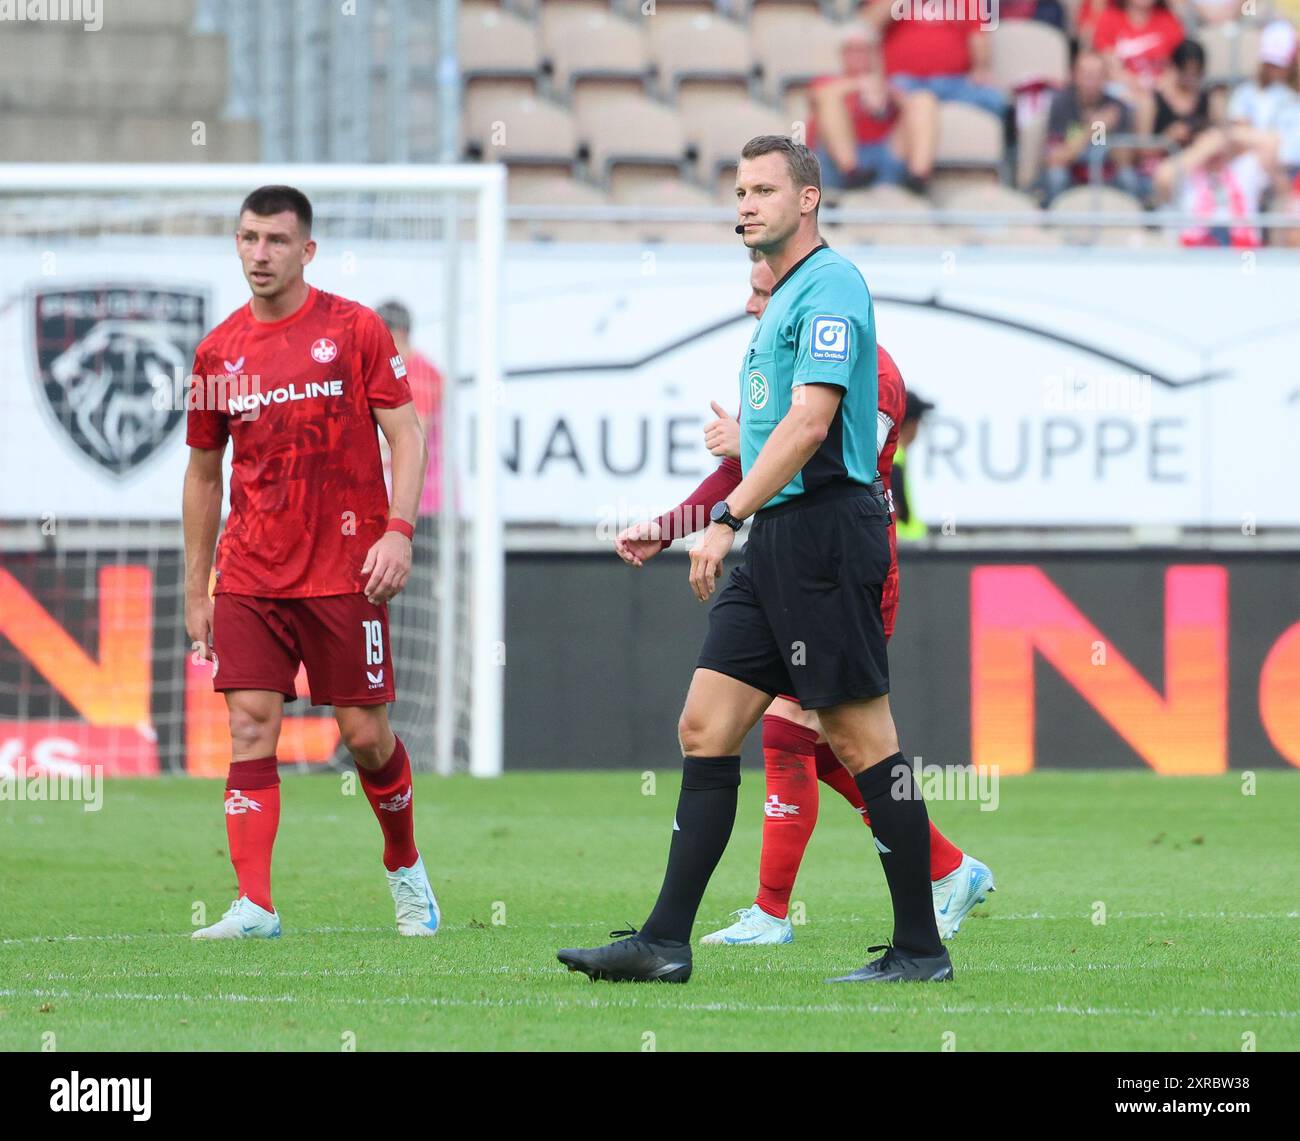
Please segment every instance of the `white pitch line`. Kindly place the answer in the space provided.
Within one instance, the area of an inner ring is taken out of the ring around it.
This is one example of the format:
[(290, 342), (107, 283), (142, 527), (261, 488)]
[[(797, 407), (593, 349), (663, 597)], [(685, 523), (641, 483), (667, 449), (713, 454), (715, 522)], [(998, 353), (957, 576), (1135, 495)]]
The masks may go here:
[[(1185, 920), (1213, 919), (1259, 921), (1300, 919), (1300, 911), (1265, 913), (1203, 912), (1112, 912), (1107, 915), (1107, 921), (1156, 919)], [(35, 935), (0, 939), (0, 945), (71, 942), (110, 942), (149, 939), (189, 939), (190, 931), (148, 933)], [(1091, 913), (1061, 914), (1032, 913), (976, 914), (969, 917), (975, 921), (1070, 921), (1091, 923)], [(307, 928), (285, 928), (286, 936), (302, 935), (390, 933), (395, 929), (391, 926), (322, 926)], [(513, 922), (507, 926), (519, 929), (580, 930), (610, 928), (609, 922), (537, 923)], [(812, 927), (835, 924), (860, 924), (873, 921), (866, 917), (829, 916), (810, 921), (807, 925)], [(718, 917), (711, 920), (699, 920), (701, 927), (712, 923), (725, 923), (725, 919)]]
[(219, 1002), (275, 1005), (326, 1004), (349, 1006), (413, 1006), (487, 1008), (530, 1007), (618, 1007), (642, 1011), (693, 1011), (723, 1013), (783, 1014), (918, 1014), (931, 1013), (985, 1015), (1066, 1015), (1088, 1017), (1132, 1017), (1164, 1019), (1182, 1017), (1296, 1019), (1300, 1014), (1297, 1010), (1272, 1011), (1196, 1009), (1143, 1010), (1134, 1008), (1055, 1006), (1026, 1007), (938, 1004), (923, 1008), (865, 1004), (756, 1004), (735, 1002), (677, 1003), (645, 1003), (591, 998), (565, 1002), (559, 995), (527, 999), (514, 998), (465, 1000), (442, 997), (400, 996), (377, 998), (346, 996), (249, 995), (232, 993), (206, 995), (108, 992), (100, 993), (8, 988), (0, 990), (0, 996), (87, 1001), (208, 1003)]
[[(379, 978), (411, 979), (412, 966), (344, 968), (326, 967), (296, 970), (222, 967), (214, 969), (211, 963), (205, 961), (184, 969), (94, 971), (94, 978), (132, 980), (191, 978), (197, 973), (222, 978), (322, 980), (326, 979)], [(1002, 964), (968, 965), (963, 961), (960, 975), (991, 973), (1043, 973), (1071, 975), (1095, 972), (1147, 970), (1148, 964), (1079, 963), (1008, 965)], [(476, 978), (488, 974), (552, 976), (557, 968), (553, 966), (526, 966), (503, 964), (470, 970), (458, 967), (447, 967), (435, 961), (421, 965), (420, 970), (430, 978)], [(780, 964), (779, 970), (791, 976), (808, 975), (822, 978), (828, 968), (812, 964), (803, 959)], [(26, 972), (20, 977), (30, 980), (82, 982), (88, 977), (84, 973), (61, 971)], [(746, 967), (756, 965), (754, 960), (747, 962), (741, 957), (727, 962), (709, 963), (709, 969), (729, 975), (741, 975)]]

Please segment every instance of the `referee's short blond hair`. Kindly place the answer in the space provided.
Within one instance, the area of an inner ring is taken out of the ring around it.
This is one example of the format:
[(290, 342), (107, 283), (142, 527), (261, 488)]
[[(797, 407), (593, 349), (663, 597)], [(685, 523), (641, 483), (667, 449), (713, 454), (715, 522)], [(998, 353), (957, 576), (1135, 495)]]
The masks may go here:
[(761, 135), (750, 139), (741, 150), (741, 158), (747, 160), (753, 159), (769, 153), (778, 153), (784, 156), (793, 182), (797, 190), (807, 186), (814, 186), (820, 193), (822, 187), (820, 165), (818, 158), (807, 146), (794, 142), (790, 136), (780, 135)]

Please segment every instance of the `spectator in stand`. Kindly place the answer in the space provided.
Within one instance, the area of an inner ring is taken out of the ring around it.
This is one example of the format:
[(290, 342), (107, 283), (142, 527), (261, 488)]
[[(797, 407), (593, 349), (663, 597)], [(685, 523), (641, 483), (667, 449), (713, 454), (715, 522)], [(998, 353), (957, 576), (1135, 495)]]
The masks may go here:
[(904, 96), (890, 85), (885, 76), (878, 32), (873, 28), (853, 20), (845, 27), (840, 44), (842, 69), (839, 74), (820, 77), (810, 87), (811, 110), (806, 144), (816, 152), (821, 163), (823, 189), (854, 189), (876, 182), (898, 184), (905, 182), (908, 172), (906, 163), (908, 123)]
[(1157, 78), (1169, 61), (1175, 49), (1185, 38), (1181, 23), (1169, 9), (1167, 0), (1114, 0), (1113, 4), (1097, 15), (1091, 47), (1107, 58), (1110, 80), (1119, 86), (1114, 93), (1134, 104), (1149, 98)]
[[(1241, 141), (1250, 140), (1268, 150), (1270, 140), (1278, 161), (1274, 170), (1274, 210), (1295, 213), (1300, 203), (1300, 61), (1297, 57), (1297, 35), (1295, 27), (1285, 20), (1275, 20), (1264, 27), (1260, 38), (1258, 71), (1254, 80), (1240, 84), (1229, 99), (1226, 117), (1235, 136)], [(1300, 245), (1300, 230), (1272, 232), (1277, 244)]]
[(1090, 181), (1090, 160), (1095, 153), (1101, 164), (1102, 181), (1139, 196), (1141, 191), (1129, 150), (1112, 148), (1106, 140), (1113, 135), (1131, 131), (1131, 112), (1121, 101), (1106, 93), (1106, 63), (1098, 53), (1084, 51), (1076, 57), (1071, 85), (1055, 94), (1049, 111), (1044, 176), (1045, 199), (1048, 203), (1069, 187)]
[(1074, 32), (1078, 51), (1092, 50), (1096, 24), (1099, 17), (1108, 6), (1107, 0), (1081, 0), (1074, 19)]
[(1241, 83), (1232, 91), (1226, 114), (1230, 123), (1282, 134), (1292, 129), (1297, 107), (1300, 103), (1300, 70), (1297, 59), (1297, 32), (1288, 21), (1278, 20), (1267, 24), (1260, 35), (1258, 71), (1254, 80)]
[(895, 0), (868, 0), (863, 19), (883, 36), (884, 68), (892, 86), (908, 94), (909, 135), (908, 189), (923, 193), (933, 167), (938, 138), (938, 102), (962, 102), (1004, 118), (1007, 107), (1006, 98), (993, 82), (991, 68), (991, 38), (977, 19), (945, 19), (943, 5), (915, 3), (902, 5), (901, 18), (894, 18)]
[[(418, 418), (425, 433), (428, 446), (429, 458), (426, 480), (419, 507), (419, 515), (438, 514), (441, 503), (441, 442), (443, 413), (442, 377), (434, 365), (410, 345), (412, 321), (410, 310), (400, 302), (391, 299), (376, 307), (376, 312), (387, 326), (406, 367), (406, 375)], [(382, 448), (386, 483), (391, 487), (390, 456), (386, 448)]]
[(1277, 171), (1277, 137), (1251, 128), (1229, 128), (1212, 127), (1200, 133), (1186, 149), (1164, 161), (1155, 169), (1155, 187), (1160, 202), (1175, 202), (1179, 210), (1197, 220), (1179, 238), (1184, 246), (1231, 246), (1235, 248), (1253, 248), (1263, 244), (1258, 228), (1244, 224), (1244, 219), (1260, 211), (1264, 197)]
[(1157, 167), (1168, 155), (1188, 146), (1215, 121), (1211, 92), (1204, 89), (1205, 52), (1195, 40), (1184, 40), (1173, 52), (1169, 65), (1158, 77), (1151, 99), (1142, 101), (1136, 117), (1137, 133), (1146, 136), (1158, 136), (1171, 145), (1165, 149), (1144, 151), (1138, 163), (1143, 181), (1149, 183)]

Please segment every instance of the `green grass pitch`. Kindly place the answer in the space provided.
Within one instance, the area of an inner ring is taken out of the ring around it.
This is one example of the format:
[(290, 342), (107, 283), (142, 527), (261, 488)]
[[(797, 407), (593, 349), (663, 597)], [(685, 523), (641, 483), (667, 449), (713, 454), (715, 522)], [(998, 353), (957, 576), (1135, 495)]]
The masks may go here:
[[(993, 866), (1000, 890), (970, 917), (951, 945), (957, 980), (944, 986), (828, 987), (825, 977), (859, 965), (889, 933), (887, 894), (868, 830), (836, 795), (822, 788), (821, 819), (794, 895), (808, 915), (791, 946), (763, 948), (695, 948), (695, 976), (687, 986), (594, 984), (556, 963), (556, 948), (605, 942), (609, 931), (642, 921), (659, 886), (678, 780), (661, 772), (656, 795), (644, 795), (641, 774), (516, 774), (494, 781), (419, 777), (416, 786), (416, 831), (445, 915), (436, 939), (397, 937), (373, 817), (362, 796), (344, 796), (339, 774), (286, 777), (273, 885), (285, 932), (280, 941), (198, 944), (188, 939), (196, 900), (214, 921), (233, 897), (218, 782), (177, 779), (107, 782), (102, 811), (87, 814), (78, 803), (0, 802), (0, 1047), (8, 1050), (223, 1049), (577, 1049), (1241, 1050), (1248, 1034), (1260, 1051), (1300, 1050), (1300, 922), (1295, 825), (1300, 816), (1300, 775), (1260, 772), (1254, 795), (1243, 795), (1241, 776), (1164, 780), (1145, 773), (1050, 773), (1003, 780), (998, 811), (982, 812), (971, 802), (931, 803), (932, 815), (955, 841)], [(761, 774), (746, 771), (733, 841), (704, 900), (696, 938), (754, 898), (763, 793)]]

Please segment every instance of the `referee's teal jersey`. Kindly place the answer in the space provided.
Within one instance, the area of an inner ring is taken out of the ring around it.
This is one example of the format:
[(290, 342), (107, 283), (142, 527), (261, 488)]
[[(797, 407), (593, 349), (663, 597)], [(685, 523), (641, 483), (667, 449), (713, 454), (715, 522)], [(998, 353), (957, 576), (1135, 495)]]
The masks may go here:
[(849, 261), (823, 244), (804, 257), (780, 279), (750, 341), (741, 370), (741, 465), (747, 473), (777, 423), (791, 410), (794, 388), (807, 384), (828, 384), (843, 389), (843, 398), (822, 444), (795, 477), (764, 506), (772, 507), (841, 480), (870, 484), (876, 479), (877, 383), (877, 343), (872, 298), (860, 271)]

